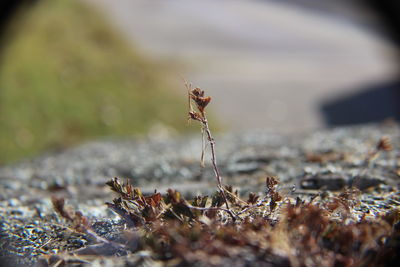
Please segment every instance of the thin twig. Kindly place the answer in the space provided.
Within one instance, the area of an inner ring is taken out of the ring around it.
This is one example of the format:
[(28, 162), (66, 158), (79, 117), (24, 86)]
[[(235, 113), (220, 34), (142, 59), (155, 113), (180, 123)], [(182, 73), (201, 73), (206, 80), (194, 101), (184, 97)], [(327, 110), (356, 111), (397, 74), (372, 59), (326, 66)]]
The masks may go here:
[(265, 198), (261, 200), (257, 203), (253, 205), (249, 206), (245, 208), (241, 211), (236, 214), (239, 215), (240, 215), (246, 212), (251, 209), (263, 206), (266, 201), (267, 201), (266, 198)]
[(205, 211), (210, 210), (219, 210), (224, 211), (229, 213), (230, 211), (224, 208), (216, 207), (201, 207), (193, 206), (189, 204), (186, 204), (188, 208), (199, 210)]
[(216, 177), (218, 185), (218, 187), (223, 196), (227, 209), (230, 210), (230, 209), (226, 195), (222, 183), (222, 179), (219, 170), (217, 166), (217, 162), (215, 150), (215, 141), (210, 132), (207, 119), (204, 117), (203, 123), (206, 134), (211, 148), (212, 162), (214, 173)]
[(204, 127), (201, 128), (202, 136), (202, 144), (201, 161), (201, 167), (204, 168), (205, 166), (204, 159), (205, 161), (205, 156), (206, 144), (205, 135), (205, 131)]
[[(219, 170), (217, 166), (217, 162), (215, 148), (215, 143), (214, 139), (211, 134), (205, 112), (205, 109), (211, 100), (211, 97), (207, 96), (204, 96), (204, 91), (199, 88), (192, 89), (192, 85), (187, 83), (185, 79), (185, 85), (188, 91), (189, 101), (189, 120), (191, 119), (199, 121), (202, 125), (202, 138), (204, 141), (204, 131), (207, 136), (207, 140), (209, 141), (211, 149), (212, 163), (214, 172), (217, 182), (218, 189), (221, 193), (225, 203), (227, 209), (233, 220), (236, 219), (231, 210), (230, 209), (227, 197), (226, 198), (225, 190), (222, 184), (222, 179)], [(205, 147), (203, 142), (202, 147), (202, 151), (201, 160), (203, 163), (204, 157), (204, 153)], [(194, 111), (191, 103), (191, 99), (195, 103), (197, 108), (198, 112)]]
[(236, 200), (241, 202), (247, 205), (248, 203), (245, 201), (241, 199), (236, 195), (225, 188), (224, 189), (225, 193), (227, 193)]

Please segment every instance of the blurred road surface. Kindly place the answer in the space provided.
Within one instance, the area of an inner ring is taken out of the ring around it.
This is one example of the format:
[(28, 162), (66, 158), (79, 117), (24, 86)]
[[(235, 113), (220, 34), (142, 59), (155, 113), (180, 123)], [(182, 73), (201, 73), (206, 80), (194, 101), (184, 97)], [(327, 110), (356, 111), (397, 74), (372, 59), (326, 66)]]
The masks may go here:
[(104, 11), (121, 31), (126, 34), (141, 51), (154, 59), (166, 62), (180, 62), (182, 69), (177, 73), (176, 80), (182, 74), (195, 85), (207, 90), (207, 93), (213, 96), (213, 108), (217, 115), (234, 130), (257, 129), (268, 129), (274, 132), (302, 132), (323, 127), (324, 123), (320, 110), (320, 104), (324, 101), (354, 92), (372, 84), (392, 79), (397, 69), (393, 59), (394, 49), (374, 34), (342, 17), (328, 16), (317, 11), (275, 1), (237, 0), (103, 0), (86, 0)]

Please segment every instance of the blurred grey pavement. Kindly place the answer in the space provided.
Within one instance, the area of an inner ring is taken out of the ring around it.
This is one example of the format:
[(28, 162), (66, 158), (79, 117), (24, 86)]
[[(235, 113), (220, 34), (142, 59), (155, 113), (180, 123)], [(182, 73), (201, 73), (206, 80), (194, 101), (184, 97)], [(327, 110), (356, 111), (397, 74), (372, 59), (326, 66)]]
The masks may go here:
[[(234, 131), (261, 129), (284, 133), (308, 131), (324, 127), (325, 123), (321, 111), (321, 104), (326, 101), (356, 93), (366, 87), (395, 79), (398, 70), (395, 60), (395, 49), (378, 35), (342, 16), (329, 15), (314, 9), (300, 8), (290, 2), (243, 0), (84, 0), (102, 9), (120, 31), (125, 34), (142, 53), (158, 61), (178, 63), (181, 68), (176, 75), (178, 81), (182, 75), (187, 79), (203, 89), (213, 97), (213, 111)], [(186, 93), (182, 83), (182, 96)]]

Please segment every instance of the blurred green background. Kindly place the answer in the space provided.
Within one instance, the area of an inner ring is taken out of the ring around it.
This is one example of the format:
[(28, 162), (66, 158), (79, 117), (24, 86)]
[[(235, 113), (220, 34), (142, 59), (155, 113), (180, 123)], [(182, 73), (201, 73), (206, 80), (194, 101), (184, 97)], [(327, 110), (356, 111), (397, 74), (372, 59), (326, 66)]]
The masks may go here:
[(134, 51), (131, 44), (124, 40), (97, 11), (90, 8), (80, 1), (66, 0), (41, 0), (18, 12), (13, 18), (3, 38), (0, 56), (0, 164), (13, 162), (19, 159), (35, 155), (43, 151), (64, 148), (90, 139), (112, 136), (121, 136), (144, 135), (156, 127), (180, 133), (194, 128), (188, 128), (186, 124), (186, 92), (182, 84), (171, 82), (170, 66), (165, 73), (166, 67), (150, 62)]

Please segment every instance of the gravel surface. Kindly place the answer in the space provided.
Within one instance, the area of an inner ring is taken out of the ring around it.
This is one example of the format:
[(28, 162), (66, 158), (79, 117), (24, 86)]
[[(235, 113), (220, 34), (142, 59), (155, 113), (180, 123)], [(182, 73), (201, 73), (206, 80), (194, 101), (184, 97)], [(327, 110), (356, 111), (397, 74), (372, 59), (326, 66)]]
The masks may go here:
[[(155, 188), (163, 194), (167, 188), (177, 189), (187, 195), (215, 192), (216, 187), (212, 169), (208, 163), (203, 170), (199, 165), (201, 141), (199, 136), (167, 140), (107, 140), (88, 143), (65, 151), (47, 155), (0, 168), (0, 197), (1, 253), (4, 259), (12, 260), (16, 258), (21, 264), (34, 264), (39, 256), (57, 252), (74, 250), (95, 242), (90, 237), (70, 231), (55, 213), (51, 204), (51, 195), (64, 196), (69, 205), (83, 212), (90, 220), (98, 234), (109, 239), (118, 239), (117, 229), (122, 226), (118, 216), (107, 209), (104, 203), (112, 200), (114, 194), (103, 184), (114, 176), (131, 179), (132, 184), (143, 188), (143, 192), (153, 192)], [(370, 125), (321, 131), (302, 136), (280, 136), (264, 132), (254, 132), (216, 136), (218, 161), (225, 183), (231, 184), (244, 192), (263, 192), (267, 174), (277, 176), (281, 182), (280, 191), (287, 195), (307, 197), (323, 192), (330, 193), (352, 185), (361, 189), (363, 193), (361, 209), (369, 209), (374, 213), (400, 204), (400, 198), (397, 192), (400, 179), (400, 126), (393, 124), (388, 125)], [(376, 145), (382, 136), (389, 137), (394, 148), (390, 151), (383, 151), (373, 156)], [(147, 256), (134, 255), (133, 261)]]

